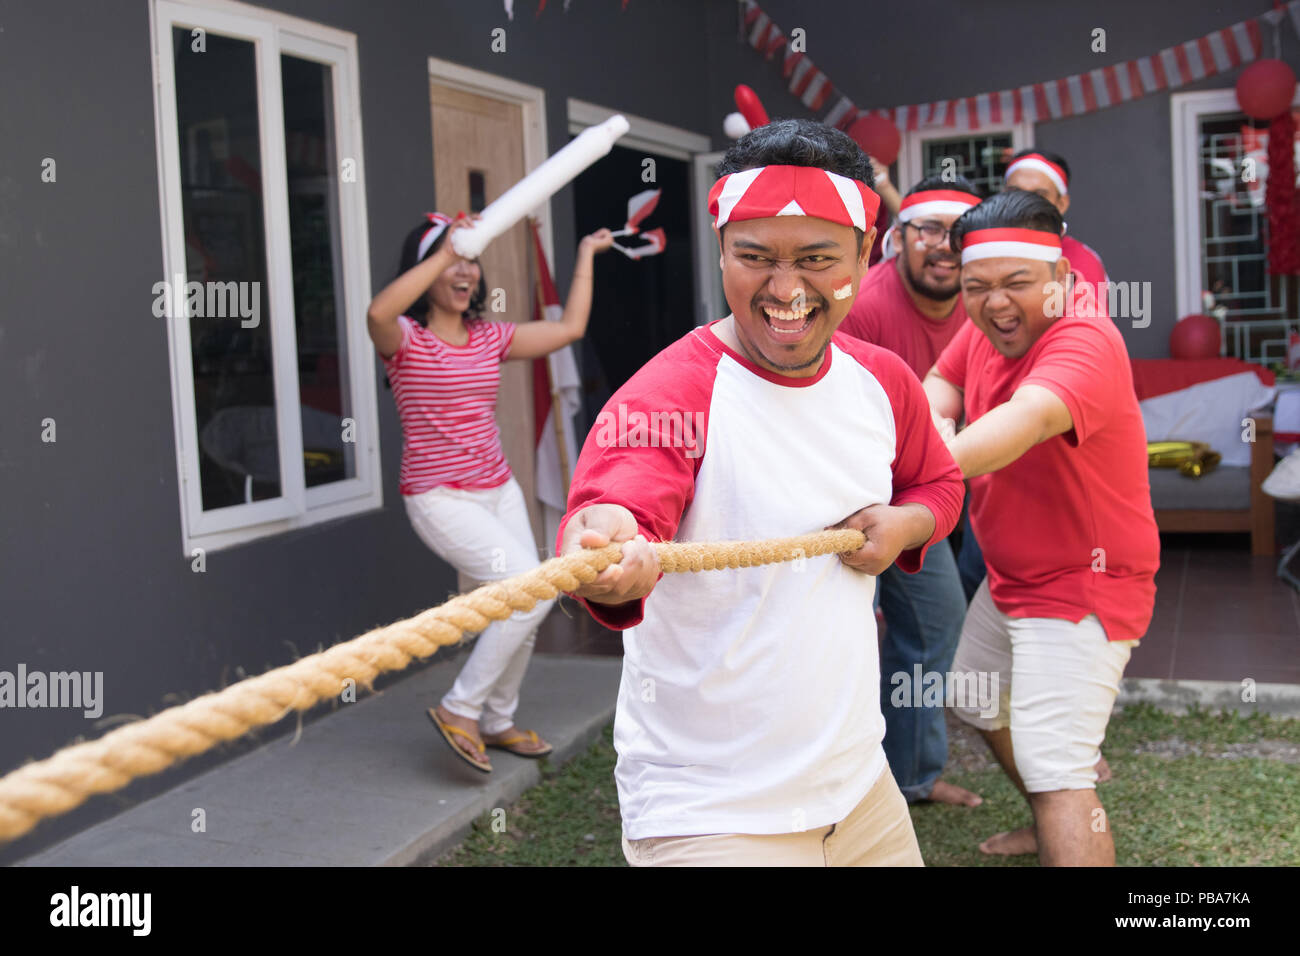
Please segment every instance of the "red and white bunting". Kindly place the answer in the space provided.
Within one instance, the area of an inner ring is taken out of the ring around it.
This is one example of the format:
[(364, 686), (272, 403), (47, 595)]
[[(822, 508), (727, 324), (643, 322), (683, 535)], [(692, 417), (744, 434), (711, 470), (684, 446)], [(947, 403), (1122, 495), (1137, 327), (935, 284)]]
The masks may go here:
[[(889, 118), (900, 131), (956, 126), (972, 130), (1011, 123), (1041, 122), (1090, 113), (1163, 90), (1172, 90), (1253, 61), (1261, 55), (1263, 43), (1260, 22), (1264, 16), (1249, 19), (1144, 57), (1094, 69), (1088, 72), (1011, 89), (927, 103), (861, 110), (818, 69), (805, 53), (793, 51), (787, 37), (754, 0), (741, 0), (744, 31), (750, 45), (770, 60), (783, 48), (782, 72), (791, 93), (817, 114), (829, 106), (822, 122), (846, 131), (860, 116), (872, 113)], [(1300, 36), (1300, 0), (1285, 4), (1292, 23)]]

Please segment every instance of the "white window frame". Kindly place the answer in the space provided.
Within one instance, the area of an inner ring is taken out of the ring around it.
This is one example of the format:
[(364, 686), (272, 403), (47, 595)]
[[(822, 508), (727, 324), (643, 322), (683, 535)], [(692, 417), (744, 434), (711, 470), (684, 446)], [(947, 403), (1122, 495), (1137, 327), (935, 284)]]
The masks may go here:
[[(186, 270), (174, 69), (171, 34), (173, 26), (197, 28), (254, 42), (257, 68), (265, 239), (280, 466), (281, 497), (204, 511), (202, 503), (189, 319), (166, 319), (172, 375), (172, 393), (180, 501), (183, 554), (218, 549), (383, 507), (374, 357), (363, 322), (358, 321), (371, 297), (356, 35), (231, 0), (151, 0), (150, 13), (155, 89), (155, 117), (164, 276), (169, 283)], [(288, 195), (279, 58), (281, 52), (331, 66), (336, 161), (353, 160), (355, 177), (345, 183), (339, 175), (336, 278), (342, 289), (343, 333), (348, 376), (341, 381), (356, 426), (355, 477), (310, 488), (305, 488), (289, 231)]]
[[(1203, 311), (1201, 245), (1202, 223), (1199, 189), (1199, 119), (1206, 114), (1241, 112), (1234, 88), (1171, 94), (1171, 133), (1172, 191), (1174, 219), (1177, 317)], [(1292, 100), (1293, 108), (1300, 105), (1300, 90)], [(1285, 335), (1280, 343), (1285, 351)], [(1281, 323), (1267, 322), (1273, 327)]]
[(922, 178), (923, 144), (929, 140), (958, 138), (956, 137), (1005, 133), (1011, 133), (1013, 152), (1034, 146), (1034, 122), (1026, 121), (988, 125), (973, 129), (967, 121), (953, 126), (936, 126), (902, 132), (898, 164), (899, 181), (896, 185), (902, 195)]

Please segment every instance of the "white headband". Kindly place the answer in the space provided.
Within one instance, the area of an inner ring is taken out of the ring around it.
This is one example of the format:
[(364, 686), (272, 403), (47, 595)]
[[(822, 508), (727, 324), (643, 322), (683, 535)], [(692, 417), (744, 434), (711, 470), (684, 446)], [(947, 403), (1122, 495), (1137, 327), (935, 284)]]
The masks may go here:
[(1066, 195), (1068, 191), (1063, 169), (1035, 153), (1018, 159), (1009, 165), (1004, 178), (1009, 179), (1013, 172), (1020, 168), (1028, 168), (1036, 170), (1046, 175), (1061, 195)]
[(421, 238), (418, 249), (417, 262), (422, 261), (428, 250), (452, 221), (449, 217), (440, 213), (427, 213), (426, 216), (432, 225)]
[(939, 216), (960, 216), (981, 201), (979, 197), (957, 190), (927, 190), (908, 196), (902, 200), (897, 218), (902, 222), (908, 222), (915, 218)]
[(987, 258), (1002, 257), (1024, 258), (1053, 263), (1060, 259), (1062, 252), (1060, 237), (1052, 233), (1022, 228), (991, 228), (971, 231), (962, 237), (961, 261), (964, 266), (969, 262)]

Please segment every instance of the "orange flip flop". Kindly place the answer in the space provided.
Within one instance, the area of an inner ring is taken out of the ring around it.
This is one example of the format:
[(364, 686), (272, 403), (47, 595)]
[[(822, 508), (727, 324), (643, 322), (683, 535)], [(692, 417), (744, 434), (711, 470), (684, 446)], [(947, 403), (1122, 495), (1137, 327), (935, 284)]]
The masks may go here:
[(476, 759), (458, 745), (453, 735), (459, 736), (470, 740), (475, 746), (480, 755), (485, 755), (485, 745), (467, 732), (459, 728), (441, 721), (437, 715), (435, 708), (428, 708), (428, 715), (440, 732), (443, 738), (456, 755), (480, 772), (485, 773), (492, 773), (492, 768), (490, 764)]
[(486, 746), (504, 750), (513, 754), (527, 758), (539, 758), (552, 753), (554, 748), (548, 744), (545, 750), (533, 751), (518, 749), (513, 745), (525, 742), (536, 744), (541, 742), (537, 733), (531, 729), (516, 734), (501, 740), (485, 744)]

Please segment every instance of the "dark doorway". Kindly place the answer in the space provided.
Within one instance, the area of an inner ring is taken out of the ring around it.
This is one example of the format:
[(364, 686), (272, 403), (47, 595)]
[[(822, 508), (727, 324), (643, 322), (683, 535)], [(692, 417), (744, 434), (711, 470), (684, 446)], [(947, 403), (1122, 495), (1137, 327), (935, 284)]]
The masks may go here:
[[(592, 318), (582, 346), (583, 401), (587, 420), (581, 425), (590, 426), (609, 397), (648, 360), (694, 327), (694, 291), (689, 162), (618, 146), (574, 181), (575, 221), (579, 237), (603, 227), (618, 230), (624, 226), (629, 198), (651, 187), (663, 189), (658, 205), (641, 225), (642, 231), (663, 228), (667, 242), (663, 253), (633, 261), (614, 249), (596, 259)], [(643, 163), (648, 158), (654, 159), (655, 182), (643, 181)], [(618, 238), (618, 243), (631, 247), (643, 244), (638, 236)]]

